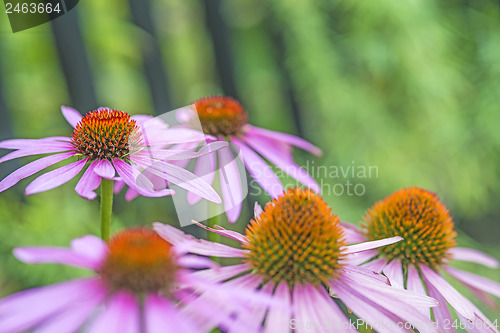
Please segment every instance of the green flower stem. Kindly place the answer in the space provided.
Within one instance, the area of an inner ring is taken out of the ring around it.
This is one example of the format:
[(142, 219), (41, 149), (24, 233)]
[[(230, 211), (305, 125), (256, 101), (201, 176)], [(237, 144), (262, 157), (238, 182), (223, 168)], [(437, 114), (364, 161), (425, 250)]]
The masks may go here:
[(110, 231), (112, 210), (113, 198), (113, 180), (106, 179), (102, 178), (101, 181), (101, 198), (100, 207), (101, 213), (100, 211), (101, 221), (101, 237), (104, 241), (108, 241), (110, 237)]

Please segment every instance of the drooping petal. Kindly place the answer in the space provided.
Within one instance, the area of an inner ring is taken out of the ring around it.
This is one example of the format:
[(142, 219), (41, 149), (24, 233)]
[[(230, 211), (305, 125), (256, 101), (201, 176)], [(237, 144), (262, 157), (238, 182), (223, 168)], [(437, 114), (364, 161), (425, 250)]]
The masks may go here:
[(240, 148), (242, 160), (250, 174), (254, 179), (272, 198), (276, 198), (283, 193), (284, 188), (281, 182), (272, 169), (263, 159), (245, 144), (241, 141), (232, 137), (231, 142)]
[(317, 147), (313, 145), (307, 141), (299, 137), (290, 134), (268, 130), (250, 125), (246, 125), (247, 133), (260, 136), (271, 139), (283, 142), (297, 147), (305, 150), (318, 157), (322, 155), (322, 151)]
[(176, 333), (180, 332), (185, 333), (200, 333), (201, 329), (195, 326), (192, 321), (177, 310), (176, 307), (164, 299), (154, 294), (148, 294), (144, 303), (144, 308), (145, 332), (150, 333)]
[(391, 262), (384, 267), (383, 272), (389, 279), (391, 283), (392, 286), (399, 288), (404, 289), (404, 280), (402, 267), (401, 260), (397, 259), (393, 259)]
[(347, 262), (352, 265), (359, 265), (366, 262), (367, 261), (378, 255), (378, 252), (375, 250), (368, 250), (366, 251), (358, 252), (350, 254), (345, 258), (346, 262)]
[(214, 268), (219, 266), (215, 262), (208, 258), (200, 256), (194, 255), (183, 255), (177, 260), (177, 264), (184, 267), (189, 268), (197, 269), (208, 268)]
[(362, 319), (367, 323), (374, 327), (380, 323), (388, 323), (382, 332), (387, 333), (406, 333), (406, 331), (402, 329), (398, 329), (397, 325), (389, 325), (394, 322), (394, 318), (384, 311), (378, 306), (372, 303), (369, 299), (362, 296), (355, 290), (353, 290), (345, 285), (339, 283), (332, 287), (332, 288), (341, 301), (357, 316)]
[(272, 163), (274, 164), (290, 176), (310, 188), (316, 192), (322, 191), (316, 181), (301, 167), (294, 162), (290, 151), (286, 149), (280, 148), (280, 146), (275, 140), (258, 138), (254, 136), (246, 135), (243, 139), (248, 145)]
[(95, 166), (94, 171), (97, 175), (103, 178), (109, 179), (113, 179), (115, 175), (115, 170), (111, 162), (106, 159), (104, 159), (95, 162)]
[(153, 229), (163, 238), (177, 247), (177, 251), (183, 251), (203, 255), (221, 257), (243, 257), (247, 251), (238, 249), (222, 244), (194, 238), (192, 236), (185, 234), (180, 230), (172, 226), (155, 222), (157, 223), (153, 223)]
[(75, 128), (78, 123), (82, 119), (82, 115), (76, 110), (73, 108), (65, 106), (61, 106), (61, 110), (63, 115), (70, 125), (74, 128)]
[(480, 251), (474, 249), (464, 248), (453, 248), (448, 251), (452, 254), (452, 259), (458, 260), (477, 263), (493, 268), (498, 268), (499, 264), (498, 260)]
[(192, 223), (193, 223), (211, 232), (217, 233), (218, 234), (238, 241), (241, 243), (245, 242), (245, 236), (237, 232), (229, 230), (227, 230), (219, 226), (214, 226), (214, 228), (211, 228), (193, 220)]
[(138, 192), (140, 195), (150, 197), (161, 197), (171, 195), (176, 192), (169, 189), (164, 189), (156, 191), (153, 190), (154, 186), (147, 178), (144, 174), (139, 173), (135, 178), (133, 174), (134, 172), (133, 167), (120, 159), (116, 159), (113, 161), (113, 165), (123, 181), (131, 188)]
[(238, 218), (241, 212), (241, 208), (243, 199), (242, 186), (238, 166), (234, 157), (230, 149), (228, 148), (224, 148), (218, 151), (219, 161), (219, 175), (222, 194), (224, 201), (223, 201), (226, 214), (230, 223), (234, 223)]
[(438, 290), (429, 282), (426, 286), (430, 296), (437, 300), (441, 304), (438, 306), (433, 308), (432, 311), (434, 315), (434, 319), (438, 327), (445, 332), (455, 332), (455, 329), (453, 327), (453, 321), (448, 305), (446, 301)]
[(16, 158), (28, 156), (35, 155), (50, 153), (56, 153), (74, 151), (74, 148), (68, 143), (61, 142), (59, 143), (44, 143), (34, 146), (32, 145), (29, 147), (17, 150), (5, 155), (0, 158), (0, 163), (11, 160)]
[(461, 282), (468, 286), (471, 286), (478, 289), (496, 296), (500, 298), (500, 284), (491, 280), (475, 274), (470, 273), (453, 268), (449, 267), (445, 267), (445, 270), (451, 275)]
[(136, 333), (140, 332), (140, 312), (139, 305), (134, 296), (126, 292), (118, 292), (111, 297), (103, 312), (100, 314), (90, 326), (87, 333), (108, 333), (112, 332), (129, 333)]
[[(203, 156), (202, 156), (197, 160), (194, 171), (193, 170), (194, 174), (204, 180), (207, 184), (212, 185), (214, 180), (215, 175), (216, 161), (216, 154), (208, 154)], [(190, 205), (194, 205), (202, 198), (192, 192), (188, 192), (187, 196), (187, 200)]]
[(243, 263), (245, 264), (232, 265), (217, 267), (212, 269), (200, 270), (193, 273), (195, 275), (209, 282), (221, 282), (239, 275), (244, 272), (252, 270), (248, 263)]
[(36, 329), (33, 333), (43, 333), (66, 332), (79, 332), (80, 329), (84, 324), (92, 315), (95, 310), (103, 303), (107, 293), (104, 288), (98, 289), (97, 288), (92, 291), (88, 289), (87, 293), (89, 297), (85, 299), (81, 299), (67, 307), (66, 311), (50, 319), (41, 326)]
[(74, 155), (74, 153), (63, 153), (44, 157), (27, 164), (16, 170), (10, 174), (0, 182), (0, 192), (1, 192), (13, 186), (22, 179), (26, 178), (52, 165), (64, 160)]
[(363, 243), (351, 245), (347, 246), (343, 253), (346, 254), (354, 253), (369, 250), (383, 246), (395, 243), (400, 241), (404, 238), (397, 236), (393, 237), (378, 240), (365, 242)]
[[(418, 294), (425, 295), (427, 294), (421, 278), (418, 272), (418, 271), (414, 265), (408, 265), (407, 290), (412, 291)], [(423, 314), (427, 316), (428, 317), (430, 317), (430, 312), (428, 308), (424, 307), (418, 307), (417, 309)]]
[[(154, 165), (138, 163), (139, 166), (143, 167), (150, 172), (184, 189), (195, 193), (215, 203), (221, 203), (222, 201), (216, 191), (207, 183), (195, 175), (188, 171), (179, 167), (163, 161), (157, 161)], [(137, 187), (134, 179), (132, 187)], [(127, 185), (131, 185), (127, 183)]]
[(474, 312), (472, 307), (472, 303), (452, 287), (446, 280), (433, 270), (424, 265), (421, 265), (420, 268), (427, 285), (428, 287), (431, 283), (435, 287), (452, 307), (460, 314), (466, 318), (470, 320), (474, 320)]
[(266, 332), (279, 332), (281, 331), (288, 332), (291, 321), (292, 314), (291, 299), (291, 292), (287, 283), (282, 281), (278, 284), (274, 293), (274, 297), (280, 300), (283, 306), (273, 306), (269, 307), (269, 311), (266, 320), (265, 324), (265, 328)]
[(75, 187), (75, 192), (85, 199), (91, 200), (96, 199), (97, 195), (94, 191), (98, 188), (101, 182), (101, 178), (94, 172), (95, 166), (98, 163), (94, 160), (89, 166), (80, 179)]
[(100, 287), (100, 281), (93, 279), (84, 278), (49, 286), (26, 290), (10, 296), (0, 301), (0, 333), (23, 332), (31, 328), (38, 323), (49, 317), (59, 314), (75, 303), (93, 296), (94, 291)]
[(25, 192), (26, 195), (29, 195), (46, 191), (53, 189), (67, 182), (73, 178), (82, 170), (86, 163), (87, 159), (81, 160), (51, 171), (44, 174), (40, 176), (34, 180), (26, 187)]

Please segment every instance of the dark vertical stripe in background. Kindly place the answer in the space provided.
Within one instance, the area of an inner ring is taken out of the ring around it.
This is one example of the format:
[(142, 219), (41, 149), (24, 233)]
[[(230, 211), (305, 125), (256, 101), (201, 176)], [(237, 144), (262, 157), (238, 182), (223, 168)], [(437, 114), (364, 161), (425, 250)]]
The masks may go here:
[(129, 0), (130, 10), (134, 24), (143, 29), (146, 34), (145, 38), (141, 40), (142, 44), (141, 47), (143, 59), (143, 68), (150, 91), (156, 115), (160, 115), (173, 109), (173, 105), (168, 87), (168, 82), (161, 53), (151, 15), (151, 5), (149, 0)]
[(71, 106), (77, 109), (83, 114), (98, 107), (92, 74), (87, 55), (83, 39), (79, 22), (78, 8), (75, 8), (56, 20), (51, 21), (52, 31), (55, 43), (71, 100)]

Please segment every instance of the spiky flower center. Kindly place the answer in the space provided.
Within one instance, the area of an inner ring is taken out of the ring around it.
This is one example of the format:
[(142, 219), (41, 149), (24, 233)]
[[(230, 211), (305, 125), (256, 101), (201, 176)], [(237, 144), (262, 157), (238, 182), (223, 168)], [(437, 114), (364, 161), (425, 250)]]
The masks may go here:
[(134, 120), (130, 119), (130, 115), (122, 111), (112, 110), (108, 108), (101, 108), (85, 115), (77, 125), (73, 132), (72, 139), (73, 145), (78, 152), (91, 159), (103, 159), (122, 158), (128, 155), (132, 151), (138, 148), (141, 139), (141, 135), (138, 130), (139, 129)]
[(100, 270), (100, 274), (110, 289), (114, 291), (123, 290), (127, 290), (134, 293), (157, 292), (159, 291), (168, 294), (175, 283), (175, 277), (177, 269), (174, 257), (171, 250), (172, 245), (159, 236), (152, 230), (141, 228), (124, 230), (114, 236), (109, 243), (109, 252)]
[(332, 213), (326, 202), (317, 194), (309, 190), (296, 189), (290, 189), (281, 196), (266, 205), (263, 213), (252, 220), (246, 231), (247, 243), (243, 246), (248, 249), (247, 260), (255, 272), (264, 277), (265, 281), (272, 280), (276, 282), (285, 281), (290, 285), (298, 283), (326, 284), (329, 280), (337, 276), (338, 270), (341, 266), (342, 248), (346, 244), (338, 216)]
[(204, 133), (218, 137), (219, 136), (233, 136), (239, 134), (242, 128), (247, 122), (247, 114), (239, 102), (229, 97), (217, 96), (212, 97), (208, 97), (197, 100), (194, 104)]
[(364, 217), (365, 222), (363, 227), (369, 240), (374, 240), (388, 237), (399, 236), (404, 237), (403, 241), (380, 248), (381, 253), (389, 259), (398, 258), (405, 264), (422, 264), (432, 267), (440, 265), (449, 257), (448, 250), (456, 246), (456, 235), (453, 222), (446, 207), (442, 204), (435, 194), (422, 189), (413, 187), (414, 188), (405, 188), (394, 193), (370, 208)]

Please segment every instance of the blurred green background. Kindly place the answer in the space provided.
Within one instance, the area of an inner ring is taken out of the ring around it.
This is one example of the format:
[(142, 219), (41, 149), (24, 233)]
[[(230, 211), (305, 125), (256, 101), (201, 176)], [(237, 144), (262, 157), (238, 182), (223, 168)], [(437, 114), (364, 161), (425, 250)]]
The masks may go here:
[[(403, 186), (419, 186), (437, 193), (450, 210), (459, 231), (459, 245), (474, 247), (500, 258), (500, 107), (500, 4), (496, 1), (405, 1), (383, 0), (378, 1), (206, 0), (129, 0), (82, 0), (72, 12), (48, 24), (12, 34), (5, 12), (0, 14), (0, 82), (1, 138), (37, 138), (71, 134), (71, 128), (60, 114), (60, 105), (74, 106), (84, 113), (99, 106), (107, 106), (134, 114), (157, 114), (189, 104), (197, 98), (214, 94), (227, 94), (239, 99), (249, 113), (250, 122), (256, 126), (300, 135), (323, 149), (324, 155), (318, 159), (298, 150), (295, 155), (300, 165), (331, 168), (374, 167), (371, 177), (319, 175), (316, 179), (326, 188), (336, 186), (335, 190), (325, 190), (325, 197), (342, 220), (358, 223), (369, 206)], [(71, 239), (89, 233), (97, 234), (99, 229), (99, 202), (82, 199), (72, 190), (77, 180), (51, 191), (27, 197), (22, 192), (33, 176), (0, 195), (0, 295), (86, 273), (53, 265), (31, 266), (20, 263), (11, 255), (12, 248), (21, 245), (68, 245)], [(113, 230), (130, 225), (150, 225), (153, 220), (176, 224), (171, 198), (153, 199), (139, 198), (127, 204), (122, 193), (115, 199)], [(243, 230), (250, 216), (247, 209), (256, 199), (263, 205), (270, 197), (254, 193), (234, 229)], [(468, 264), (459, 266), (500, 282), (500, 271)], [(32, 158), (0, 164), (1, 177)], [(500, 312), (479, 306), (494, 320)], [(357, 188), (359, 195), (348, 195), (348, 182)]]

